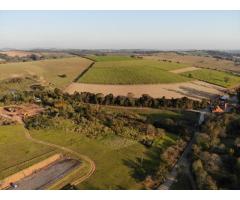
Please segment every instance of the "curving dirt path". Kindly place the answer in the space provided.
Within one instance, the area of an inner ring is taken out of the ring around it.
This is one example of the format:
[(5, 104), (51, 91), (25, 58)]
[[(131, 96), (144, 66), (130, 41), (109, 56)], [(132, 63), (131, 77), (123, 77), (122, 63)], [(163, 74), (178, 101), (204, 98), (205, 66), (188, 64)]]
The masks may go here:
[(66, 147), (55, 144), (54, 144), (37, 139), (36, 139), (32, 137), (27, 129), (25, 129), (25, 135), (26, 139), (27, 139), (33, 142), (45, 145), (59, 149), (72, 154), (76, 156), (81, 160), (83, 160), (88, 163), (89, 163), (90, 167), (88, 172), (83, 176), (76, 180), (72, 182), (73, 185), (77, 185), (79, 184), (91, 176), (94, 172), (96, 168), (96, 166), (93, 160), (92, 160), (88, 157), (85, 155), (79, 154), (78, 152), (74, 151), (73, 150)]

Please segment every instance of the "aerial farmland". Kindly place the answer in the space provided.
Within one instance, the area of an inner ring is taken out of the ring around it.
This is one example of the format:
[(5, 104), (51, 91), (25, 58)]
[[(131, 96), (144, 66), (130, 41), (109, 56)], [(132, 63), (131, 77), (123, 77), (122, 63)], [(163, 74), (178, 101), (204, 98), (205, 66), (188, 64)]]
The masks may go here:
[[(3, 182), (2, 187), (9, 185), (11, 179), (21, 189), (59, 189), (68, 187), (78, 189), (155, 189), (164, 184), (163, 179), (159, 178), (157, 172), (164, 177), (171, 169), (188, 142), (193, 130), (192, 124), (198, 123), (200, 109), (206, 109), (208, 102), (218, 95), (224, 95), (226, 91), (238, 86), (240, 82), (239, 74), (221, 68), (216, 65), (216, 69), (208, 69), (204, 66), (195, 66), (188, 61), (189, 57), (177, 55), (177, 59), (171, 57), (172, 53), (164, 53), (165, 57), (153, 55), (129, 54), (115, 54), (111, 53), (101, 56), (93, 54), (80, 55), (66, 51), (53, 54), (57, 58), (45, 57), (35, 61), (29, 61), (7, 62), (0, 65), (2, 72), (0, 76), (0, 92), (2, 96), (0, 114), (0, 147), (1, 151), (0, 156), (4, 161), (0, 166), (0, 176)], [(167, 162), (159, 159), (159, 155), (164, 158), (169, 155), (163, 152), (176, 152), (174, 159)], [(34, 112), (33, 108), (39, 106), (40, 112)], [(35, 175), (31, 173), (32, 169), (40, 171)], [(182, 186), (172, 184), (172, 188), (181, 188)], [(21, 175), (25, 171), (29, 172), (28, 176)], [(39, 55), (51, 55), (44, 53), (38, 52)], [(28, 111), (18, 111), (19, 107)], [(39, 168), (44, 162), (46, 167)], [(61, 172), (64, 178), (58, 178)], [(11, 156), (5, 157), (6, 151)], [(14, 145), (15, 149), (7, 150)], [(11, 185), (6, 188), (15, 189)], [(35, 54), (29, 51), (27, 55)], [(200, 59), (206, 58), (194, 55)], [(163, 170), (160, 166), (168, 168)], [(148, 178), (150, 173), (153, 178)]]

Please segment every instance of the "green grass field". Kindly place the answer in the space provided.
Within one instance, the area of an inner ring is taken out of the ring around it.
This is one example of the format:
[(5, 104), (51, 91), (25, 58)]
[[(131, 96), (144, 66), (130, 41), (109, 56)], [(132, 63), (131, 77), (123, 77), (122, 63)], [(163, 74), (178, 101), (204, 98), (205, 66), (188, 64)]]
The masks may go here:
[(21, 125), (13, 125), (9, 126), (0, 126), (0, 179), (1, 179), (17, 172), (25, 168), (46, 158), (55, 153), (52, 148), (42, 145), (34, 143), (26, 139), (24, 135), (24, 127)]
[[(72, 81), (85, 69), (89, 66), (92, 61), (83, 58), (77, 57), (74, 57), (70, 58), (53, 59), (30, 62), (12, 63), (4, 64), (0, 64), (0, 69), (1, 71), (0, 76), (0, 80), (10, 78), (16, 76), (35, 75), (39, 77), (41, 77), (48, 82), (49, 82), (55, 87), (63, 87), (70, 83)], [(64, 78), (58, 76), (63, 74), (67, 76)]]
[(140, 60), (136, 60), (132, 61), (99, 62), (95, 63), (91, 69), (79, 79), (79, 83), (86, 83), (109, 84), (139, 84), (170, 83), (183, 82), (191, 80), (180, 75), (169, 72), (167, 71), (175, 69), (182, 68), (185, 66), (180, 64), (174, 63), (167, 63), (158, 61)]
[[(142, 179), (137, 175), (142, 161), (143, 162), (146, 170), (152, 170), (159, 165), (159, 158), (160, 154), (158, 150), (166, 148), (170, 144), (174, 143), (178, 138), (175, 134), (168, 133), (161, 139), (157, 140), (155, 143), (156, 146), (152, 148), (147, 148), (138, 142), (111, 134), (97, 139), (90, 139), (80, 134), (75, 133), (71, 127), (73, 124), (65, 120), (63, 123), (65, 128), (55, 128), (40, 130), (32, 130), (31, 135), (35, 138), (66, 146), (82, 154), (86, 155), (96, 163), (96, 170), (90, 178), (78, 185), (78, 188), (83, 189), (141, 189), (144, 187), (141, 183)], [(119, 108), (104, 106), (100, 108), (108, 112), (128, 112), (141, 115), (146, 118), (147, 121), (151, 122), (157, 119), (163, 118), (180, 119), (184, 118), (186, 114), (173, 111), (154, 109), (137, 109)]]
[(227, 87), (232, 87), (240, 84), (240, 76), (236, 76), (226, 72), (212, 70), (206, 69), (202, 69), (193, 71), (189, 72), (186, 72), (182, 74), (187, 77), (192, 76), (192, 78), (196, 79), (210, 83), (224, 87), (229, 88)]
[(87, 57), (96, 61), (96, 62), (107, 61), (117, 61), (132, 60), (136, 60), (136, 58), (133, 58), (129, 56), (118, 56), (112, 55), (102, 56), (91, 55), (87, 56)]
[(142, 108), (130, 107), (114, 106), (110, 106), (102, 105), (101, 108), (102, 109), (104, 110), (111, 111), (119, 113), (124, 113), (137, 114), (146, 117), (147, 122), (152, 123), (157, 119), (171, 118), (171, 119), (175, 120), (183, 118), (185, 115), (182, 113), (169, 110), (165, 110), (150, 108)]
[[(96, 164), (96, 170), (90, 178), (77, 186), (81, 189), (140, 189), (144, 186), (141, 183), (142, 180), (139, 175), (139, 170), (141, 163), (148, 172), (155, 169), (159, 164), (160, 149), (164, 149), (170, 144), (174, 143), (178, 136), (168, 133), (161, 139), (156, 142), (154, 147), (148, 148), (136, 141), (111, 134), (97, 139), (91, 139), (81, 134), (74, 132), (74, 127), (70, 121), (65, 120), (60, 124), (64, 124), (64, 128), (58, 127), (53, 127), (48, 129), (36, 130), (31, 130), (31, 135), (35, 138), (68, 147), (74, 150), (91, 158)], [(163, 113), (162, 117), (171, 116), (175, 115), (175, 113), (169, 111), (168, 115), (162, 112)], [(109, 110), (109, 112), (117, 112), (117, 110)], [(148, 117), (147, 111), (143, 114)], [(149, 112), (149, 118), (152, 113)], [(120, 109), (119, 112), (123, 112)]]
[[(32, 136), (39, 139), (66, 146), (80, 153), (88, 156), (95, 161), (96, 165), (96, 170), (94, 174), (88, 179), (79, 185), (77, 186), (81, 189), (142, 189), (141, 181), (134, 177), (137, 169), (136, 167), (139, 167), (139, 160), (144, 159), (148, 164), (149, 170), (158, 164), (159, 154), (153, 149), (148, 149), (139, 143), (125, 139), (115, 136), (110, 137), (99, 140), (89, 139), (76, 133), (66, 132), (62, 130), (51, 129), (53, 130), (41, 130), (32, 132)], [(174, 139), (170, 137), (166, 137), (164, 140), (170, 141), (174, 141)]]

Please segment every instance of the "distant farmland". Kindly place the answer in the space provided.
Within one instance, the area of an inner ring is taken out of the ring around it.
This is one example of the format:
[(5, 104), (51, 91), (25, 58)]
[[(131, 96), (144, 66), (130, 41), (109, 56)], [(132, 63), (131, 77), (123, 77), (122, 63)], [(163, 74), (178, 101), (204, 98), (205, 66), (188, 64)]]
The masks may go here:
[(188, 55), (184, 55), (178, 54), (174, 52), (164, 52), (160, 53), (148, 56), (144, 56), (143, 55), (144, 59), (155, 60), (168, 60), (174, 62), (180, 62), (180, 63), (188, 65), (190, 67), (194, 67), (209, 68), (214, 70), (215, 69), (240, 73), (240, 66), (235, 64), (234, 62), (230, 60), (218, 59), (208, 56)]
[(231, 87), (233, 87), (240, 84), (240, 76), (236, 76), (226, 72), (217, 71), (215, 70), (204, 69), (194, 70), (196, 71), (187, 72), (183, 73), (184, 76), (189, 77), (189, 76), (195, 79), (201, 80), (206, 82), (221, 86), (226, 88)]
[(189, 81), (190, 79), (177, 74), (172, 73), (167, 71), (182, 68), (187, 66), (181, 64), (175, 63), (169, 63), (156, 61), (144, 60), (133, 60), (129, 61), (116, 61), (96, 62), (92, 68), (85, 74), (80, 78), (79, 83), (86, 83), (109, 84), (142, 84), (165, 83), (172, 83)]
[(0, 69), (1, 71), (0, 76), (0, 80), (9, 78), (14, 77), (30, 75), (35, 75), (47, 82), (51, 83), (54, 87), (63, 87), (69, 83), (75, 78), (83, 71), (93, 62), (89, 60), (88, 59), (76, 57), (71, 57), (73, 58), (52, 59), (30, 62), (24, 62), (4, 64), (0, 64)]
[(129, 56), (120, 56), (116, 55), (100, 56), (90, 55), (86, 57), (88, 57), (88, 58), (97, 61), (95, 62), (110, 61), (116, 61), (131, 60), (136, 60), (136, 58), (133, 58)]

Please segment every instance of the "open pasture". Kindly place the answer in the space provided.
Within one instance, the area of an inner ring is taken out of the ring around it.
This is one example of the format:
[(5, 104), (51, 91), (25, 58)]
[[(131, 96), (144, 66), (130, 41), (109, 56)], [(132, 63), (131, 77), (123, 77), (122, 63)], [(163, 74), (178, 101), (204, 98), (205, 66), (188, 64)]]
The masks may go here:
[(240, 85), (240, 76), (233, 75), (229, 73), (220, 71), (205, 69), (194, 70), (196, 71), (187, 72), (183, 73), (184, 76), (189, 77), (210, 83), (221, 86), (226, 88), (233, 87), (239, 85)]
[(169, 72), (167, 71), (185, 67), (186, 66), (176, 63), (166, 63), (157, 61), (143, 60), (136, 60), (132, 61), (117, 61), (99, 62), (95, 63), (93, 67), (85, 74), (79, 79), (79, 83), (85, 83), (108, 84), (142, 84), (165, 83), (170, 83), (183, 82), (191, 80), (190, 78), (180, 76), (180, 75)]
[(27, 75), (36, 76), (43, 81), (49, 83), (54, 87), (63, 87), (70, 83), (75, 78), (90, 65), (92, 61), (88, 60), (88, 59), (76, 57), (71, 58), (53, 59), (45, 60), (30, 62), (12, 63), (4, 64), (0, 64), (0, 68), (1, 72), (0, 75), (0, 79), (6, 79), (14, 77), (22, 77)]

